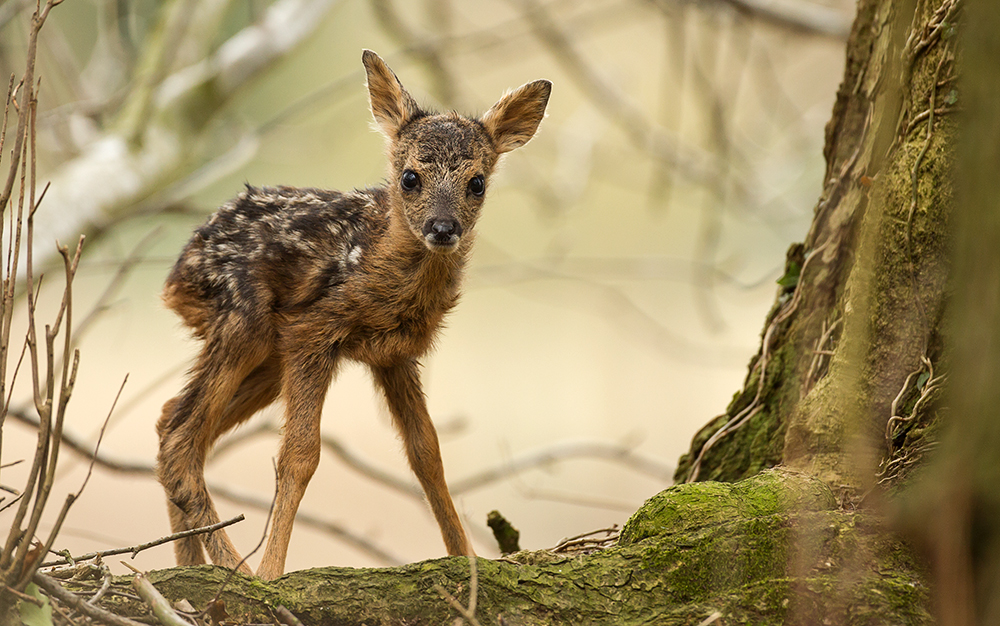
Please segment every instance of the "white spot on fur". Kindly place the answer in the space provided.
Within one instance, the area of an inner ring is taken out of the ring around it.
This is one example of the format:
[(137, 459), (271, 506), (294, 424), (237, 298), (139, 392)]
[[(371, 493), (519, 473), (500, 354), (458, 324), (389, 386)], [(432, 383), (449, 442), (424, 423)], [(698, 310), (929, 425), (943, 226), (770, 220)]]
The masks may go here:
[(356, 265), (359, 261), (362, 253), (362, 249), (361, 246), (354, 246), (350, 251), (347, 257), (347, 262), (352, 265)]

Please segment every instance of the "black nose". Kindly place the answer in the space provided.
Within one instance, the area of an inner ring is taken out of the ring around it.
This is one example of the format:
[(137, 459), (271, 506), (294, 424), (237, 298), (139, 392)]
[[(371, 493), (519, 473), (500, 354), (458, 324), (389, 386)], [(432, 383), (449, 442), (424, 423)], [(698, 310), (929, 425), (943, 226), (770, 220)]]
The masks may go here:
[(459, 222), (452, 218), (436, 218), (427, 221), (424, 226), (423, 233), (426, 238), (434, 243), (441, 245), (447, 245), (452, 244), (462, 235), (462, 228)]

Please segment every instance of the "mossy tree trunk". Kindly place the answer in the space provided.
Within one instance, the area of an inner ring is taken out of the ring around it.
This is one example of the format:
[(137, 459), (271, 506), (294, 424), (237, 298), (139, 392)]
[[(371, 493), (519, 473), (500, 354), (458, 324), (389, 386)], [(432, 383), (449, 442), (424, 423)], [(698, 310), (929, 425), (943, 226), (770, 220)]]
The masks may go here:
[(778, 464), (800, 469), (823, 479), (849, 497), (867, 492), (876, 481), (891, 485), (906, 477), (933, 438), (938, 420), (934, 402), (940, 390), (944, 341), (943, 329), (950, 256), (950, 225), (955, 205), (952, 186), (957, 122), (956, 46), (959, 0), (861, 0), (848, 46), (846, 71), (827, 130), (825, 183), (807, 239), (789, 250), (783, 289), (766, 322), (760, 351), (751, 363), (745, 387), (723, 414), (704, 427), (679, 465), (677, 481), (738, 480)]

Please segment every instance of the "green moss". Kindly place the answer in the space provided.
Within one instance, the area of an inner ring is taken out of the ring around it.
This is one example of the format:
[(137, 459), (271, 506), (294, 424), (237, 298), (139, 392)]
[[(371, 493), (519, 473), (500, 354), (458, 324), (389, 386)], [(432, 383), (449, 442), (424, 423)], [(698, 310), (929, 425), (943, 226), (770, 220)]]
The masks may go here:
[(619, 540), (619, 545), (629, 545), (650, 537), (667, 533), (692, 530), (741, 518), (755, 518), (798, 511), (811, 511), (826, 510), (835, 506), (835, 497), (823, 483), (797, 473), (775, 469), (762, 472), (751, 478), (738, 483), (707, 482), (676, 485), (649, 499), (626, 523)]

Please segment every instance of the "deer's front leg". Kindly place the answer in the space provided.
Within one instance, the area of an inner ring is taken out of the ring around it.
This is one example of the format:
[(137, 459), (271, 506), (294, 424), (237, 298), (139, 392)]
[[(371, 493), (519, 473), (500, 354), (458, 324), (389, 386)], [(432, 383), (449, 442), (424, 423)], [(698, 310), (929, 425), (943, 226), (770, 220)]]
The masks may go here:
[(403, 439), (406, 452), (410, 465), (422, 486), (440, 528), (449, 555), (470, 555), (474, 554), (455, 508), (446, 483), (436, 431), (427, 411), (425, 399), (421, 389), (417, 362), (412, 359), (393, 366), (372, 366), (373, 378), (385, 395), (393, 420)]
[(286, 416), (277, 465), (277, 487), (269, 537), (257, 574), (261, 578), (269, 580), (282, 576), (295, 515), (308, 484), (318, 465), (321, 448), (320, 424), (322, 407), (334, 371), (335, 354), (328, 351), (318, 355), (297, 353), (287, 355), (282, 378), (282, 391), (286, 404)]

